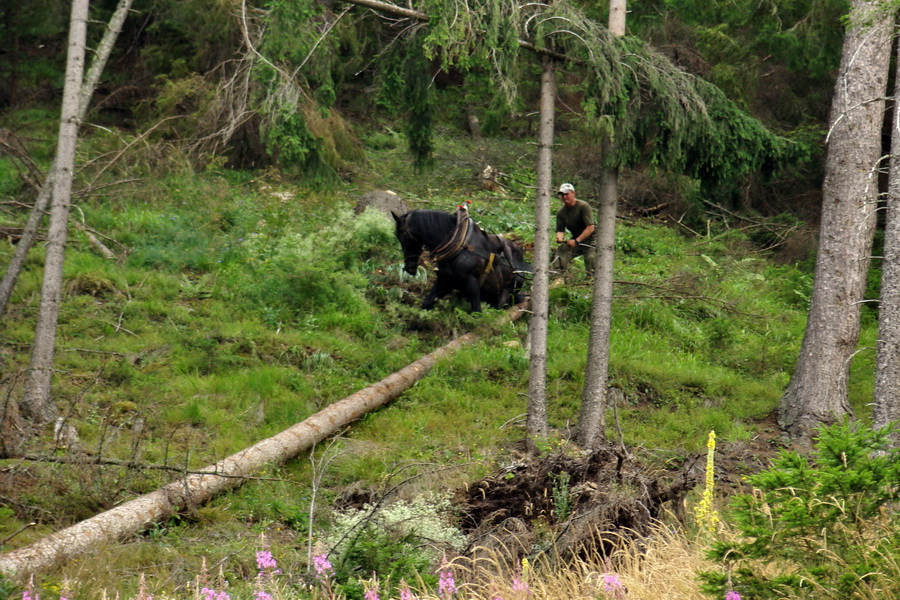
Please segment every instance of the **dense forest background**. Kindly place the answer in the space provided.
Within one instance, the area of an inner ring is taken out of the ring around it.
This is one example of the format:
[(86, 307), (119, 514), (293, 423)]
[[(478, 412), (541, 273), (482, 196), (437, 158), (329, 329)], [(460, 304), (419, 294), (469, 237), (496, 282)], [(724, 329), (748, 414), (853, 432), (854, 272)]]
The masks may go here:
[[(227, 167), (264, 167), (274, 163), (313, 182), (346, 176), (360, 156), (353, 143), (353, 131), (340, 121), (376, 116), (407, 118), (407, 127), (422, 128), (412, 150), (427, 156), (430, 113), (462, 129), (470, 115), (478, 118), (483, 135), (534, 136), (534, 124), (521, 116), (534, 109), (538, 91), (537, 60), (520, 60), (521, 74), (502, 71), (504, 65), (491, 65), (489, 53), (510, 45), (499, 29), (484, 44), (497, 46), (462, 59), (452, 56), (454, 40), (439, 49), (433, 33), (422, 49), (412, 49), (415, 25), (341, 6), (347, 17), (328, 5), (285, 2), (250, 4), (211, 2), (151, 2), (136, 7), (126, 22), (91, 111), (96, 123), (132, 128), (170, 118), (153, 133), (193, 144), (199, 161), (222, 157)], [(693, 6), (690, 2), (659, 2), (629, 6), (628, 33), (645, 42), (683, 70), (712, 82), (733, 102), (776, 132), (802, 144), (812, 158), (765, 180), (760, 174), (721, 184), (716, 193), (732, 207), (741, 206), (768, 216), (787, 213), (811, 222), (817, 215), (815, 188), (821, 183), (824, 130), (842, 39), (841, 20), (848, 8), (845, 2), (737, 3), (724, 7)], [(3, 9), (2, 107), (45, 106), (61, 94), (69, 5), (65, 2), (37, 2), (24, 6), (12, 2)], [(561, 128), (583, 132), (583, 144), (591, 143), (583, 77), (563, 75)], [(105, 23), (117, 3), (94, 2), (91, 19)], [(570, 179), (589, 178), (594, 166), (588, 162), (567, 169)], [(605, 24), (604, 6), (578, 6), (585, 16)], [(95, 46), (103, 29), (94, 26), (89, 33)], [(643, 164), (644, 168), (665, 172), (667, 164)], [(478, 20), (491, 7), (487, 3), (469, 19)], [(278, 79), (292, 74), (297, 90)], [(249, 51), (243, 42), (245, 34), (256, 45)]]
[[(272, 465), (210, 503), (190, 503), (167, 518), (71, 561), (0, 579), (0, 598), (39, 593), (46, 597), (209, 597), (229, 589), (231, 597), (364, 598), (364, 594), (485, 597), (636, 597), (895, 597), (894, 522), (878, 511), (892, 499), (897, 467), (884, 433), (871, 431), (878, 307), (862, 302), (860, 339), (849, 360), (848, 402), (862, 427), (838, 423), (812, 448), (783, 435), (774, 417), (800, 350), (812, 290), (831, 105), (850, 4), (832, 0), (702, 2), (672, 0), (629, 5), (625, 37), (607, 34), (607, 3), (570, 2), (545, 5), (437, 0), (406, 6), (302, 0), (134, 0), (79, 129), (51, 393), (53, 418), (35, 428), (16, 402), (26, 391), (49, 229), (42, 225), (2, 322), (0, 550), (13, 551), (192, 473), (296, 424), (469, 331), (482, 335), (385, 409), (372, 413), (296, 460)], [(406, 276), (390, 217), (360, 201), (391, 189), (400, 206), (451, 211), (466, 201), (480, 226), (518, 241), (533, 260), (541, 75), (553, 63), (557, 93), (551, 183), (574, 182), (580, 198), (596, 205), (610, 165), (620, 173), (604, 451), (586, 455), (572, 441), (584, 373), (592, 307), (591, 284), (580, 265), (558, 278), (549, 293), (547, 396), (550, 434), (534, 455), (522, 447), (529, 365), (528, 319), (506, 322), (495, 309), (472, 316), (456, 298), (420, 311), (432, 265)], [(5, 237), (0, 264), (9, 262), (56, 152), (72, 2), (0, 0), (0, 235)], [(93, 0), (86, 34), (89, 65), (121, 0)], [(881, 263), (872, 261), (865, 298), (879, 296)], [(454, 573), (463, 588), (449, 592), (446, 573)], [(882, 217), (873, 254), (882, 254)]]

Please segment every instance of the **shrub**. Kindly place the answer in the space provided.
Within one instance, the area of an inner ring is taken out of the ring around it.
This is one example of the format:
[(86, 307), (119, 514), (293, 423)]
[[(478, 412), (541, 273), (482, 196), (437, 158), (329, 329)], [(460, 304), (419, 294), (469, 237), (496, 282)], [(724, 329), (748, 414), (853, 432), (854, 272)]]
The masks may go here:
[(348, 597), (362, 597), (362, 588), (358, 579), (375, 572), (381, 576), (386, 586), (399, 584), (400, 580), (414, 581), (420, 578), (427, 583), (434, 584), (428, 578), (429, 569), (445, 552), (459, 552), (466, 544), (465, 536), (457, 529), (447, 524), (447, 516), (451, 505), (447, 498), (418, 498), (410, 502), (398, 501), (383, 507), (370, 505), (336, 514), (331, 532), (322, 542), (328, 547), (337, 567), (337, 577)]
[(386, 219), (365, 215), (353, 220), (348, 214), (340, 223), (315, 234), (288, 234), (277, 237), (264, 233), (253, 233), (242, 244), (241, 252), (249, 269), (239, 264), (233, 272), (239, 278), (244, 280), (238, 286), (254, 306), (262, 306), (264, 319), (273, 326), (311, 312), (334, 308), (348, 313), (365, 312), (364, 292), (367, 282), (354, 267), (360, 266), (374, 253), (386, 245), (390, 233)]
[(732, 517), (739, 531), (738, 541), (723, 541), (714, 545), (709, 557), (728, 567), (729, 574), (702, 573), (706, 591), (717, 595), (732, 588), (746, 599), (790, 596), (802, 598), (874, 598), (885, 584), (894, 586), (900, 572), (895, 558), (900, 550), (900, 518), (892, 506), (900, 495), (900, 449), (891, 448), (889, 441), (890, 428), (872, 430), (861, 425), (845, 422), (819, 429), (812, 459), (795, 452), (783, 452), (769, 469), (750, 478), (754, 493), (735, 496)]

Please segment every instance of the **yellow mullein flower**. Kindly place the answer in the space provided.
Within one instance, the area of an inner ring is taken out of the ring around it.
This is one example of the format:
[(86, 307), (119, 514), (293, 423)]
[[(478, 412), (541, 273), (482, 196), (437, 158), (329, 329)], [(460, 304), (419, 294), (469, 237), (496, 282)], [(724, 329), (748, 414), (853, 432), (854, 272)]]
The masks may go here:
[(707, 462), (705, 477), (705, 485), (702, 497), (695, 511), (698, 525), (701, 529), (710, 533), (715, 533), (719, 518), (717, 512), (713, 506), (714, 496), (714, 465), (715, 441), (716, 437), (714, 431), (710, 431), (707, 444), (708, 451)]

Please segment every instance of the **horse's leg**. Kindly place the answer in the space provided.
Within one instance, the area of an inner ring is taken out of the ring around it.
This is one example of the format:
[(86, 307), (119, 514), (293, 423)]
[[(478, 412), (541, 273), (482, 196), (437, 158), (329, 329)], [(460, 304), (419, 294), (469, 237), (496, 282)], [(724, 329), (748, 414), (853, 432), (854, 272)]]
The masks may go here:
[(424, 300), (422, 305), (422, 309), (429, 310), (433, 307), (437, 300), (444, 297), (452, 291), (452, 287), (449, 279), (450, 278), (438, 271), (436, 282)]
[(481, 312), (481, 295), (479, 282), (477, 277), (473, 276), (467, 276), (465, 279), (465, 290), (466, 296), (470, 303), (472, 312)]

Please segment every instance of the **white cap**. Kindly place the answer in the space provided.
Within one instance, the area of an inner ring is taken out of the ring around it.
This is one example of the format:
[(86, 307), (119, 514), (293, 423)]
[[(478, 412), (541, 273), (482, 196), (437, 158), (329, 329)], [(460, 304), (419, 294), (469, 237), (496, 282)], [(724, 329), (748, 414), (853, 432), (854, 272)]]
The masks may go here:
[(569, 183), (563, 183), (560, 187), (558, 193), (562, 194), (570, 192), (574, 192), (575, 190), (573, 185)]

